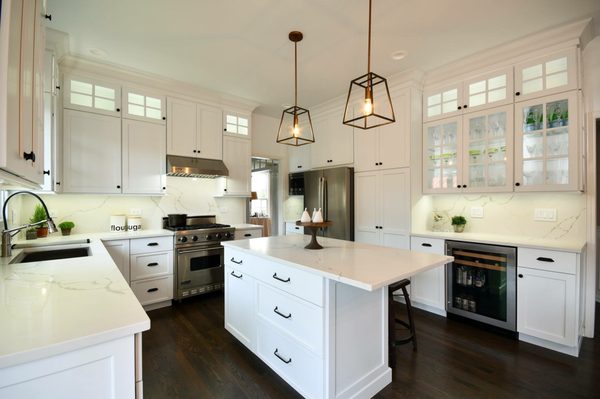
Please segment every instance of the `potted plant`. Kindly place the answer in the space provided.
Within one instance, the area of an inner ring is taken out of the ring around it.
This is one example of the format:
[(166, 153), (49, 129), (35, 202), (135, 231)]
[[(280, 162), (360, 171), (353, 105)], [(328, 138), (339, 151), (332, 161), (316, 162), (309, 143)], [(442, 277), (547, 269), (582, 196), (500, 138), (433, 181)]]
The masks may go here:
[(75, 225), (73, 222), (69, 221), (62, 221), (58, 226), (61, 230), (61, 232), (63, 236), (67, 236), (70, 235), (71, 231), (75, 226)]
[[(30, 223), (35, 223), (47, 220), (48, 217), (44, 209), (41, 205), (37, 205), (31, 218), (30, 219)], [(45, 223), (36, 226), (37, 237), (40, 238), (46, 237), (48, 234), (48, 225)]]
[(465, 217), (464, 216), (456, 215), (458, 216), (453, 216), (452, 219), (451, 223), (453, 227), (455, 232), (459, 233), (464, 231), (464, 228), (467, 222)]
[(30, 228), (26, 230), (26, 239), (29, 240), (36, 239), (37, 237), (37, 233), (35, 228)]

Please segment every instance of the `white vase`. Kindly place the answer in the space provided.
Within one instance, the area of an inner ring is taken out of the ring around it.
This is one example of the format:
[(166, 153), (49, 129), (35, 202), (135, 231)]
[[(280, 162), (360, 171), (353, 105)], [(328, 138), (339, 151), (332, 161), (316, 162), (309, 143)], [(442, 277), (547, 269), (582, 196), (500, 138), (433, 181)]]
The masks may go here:
[(311, 222), (311, 217), (308, 212), (307, 209), (308, 208), (305, 208), (300, 219), (300, 222), (304, 223), (308, 223)]
[(312, 222), (315, 223), (322, 223), (323, 221), (322, 211), (320, 207), (318, 211), (317, 211), (313, 214), (313, 218)]

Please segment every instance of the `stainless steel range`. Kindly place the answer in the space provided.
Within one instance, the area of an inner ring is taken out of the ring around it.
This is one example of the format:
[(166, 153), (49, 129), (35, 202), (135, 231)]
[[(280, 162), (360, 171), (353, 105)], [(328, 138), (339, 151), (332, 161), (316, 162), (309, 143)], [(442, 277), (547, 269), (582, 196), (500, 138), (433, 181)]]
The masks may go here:
[(175, 264), (175, 275), (174, 298), (178, 300), (189, 297), (202, 294), (223, 288), (224, 282), (224, 250), (220, 242), (234, 239), (234, 228), (227, 225), (217, 223), (214, 215), (206, 216), (187, 216), (186, 221), (186, 226), (172, 227), (168, 225), (168, 218), (163, 218), (163, 228), (175, 231), (174, 240)]

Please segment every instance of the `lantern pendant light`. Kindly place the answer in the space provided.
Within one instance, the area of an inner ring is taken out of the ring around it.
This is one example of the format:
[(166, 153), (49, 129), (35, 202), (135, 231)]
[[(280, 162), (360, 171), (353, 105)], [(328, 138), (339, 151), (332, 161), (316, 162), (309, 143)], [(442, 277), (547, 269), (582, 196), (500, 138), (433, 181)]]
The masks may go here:
[(315, 141), (309, 110), (308, 110), (297, 105), (297, 43), (303, 39), (303, 34), (298, 31), (291, 31), (288, 37), (294, 44), (295, 68), (294, 66), (295, 82), (294, 90), (295, 94), (294, 101), (294, 106), (288, 108), (283, 110), (276, 141), (279, 143), (294, 146), (300, 146), (316, 142)]
[(395, 117), (387, 82), (387, 80), (371, 71), (371, 16), (372, 0), (369, 0), (368, 50), (368, 56), (367, 73), (351, 81), (343, 118), (343, 123), (355, 127), (362, 129), (368, 129), (395, 122)]

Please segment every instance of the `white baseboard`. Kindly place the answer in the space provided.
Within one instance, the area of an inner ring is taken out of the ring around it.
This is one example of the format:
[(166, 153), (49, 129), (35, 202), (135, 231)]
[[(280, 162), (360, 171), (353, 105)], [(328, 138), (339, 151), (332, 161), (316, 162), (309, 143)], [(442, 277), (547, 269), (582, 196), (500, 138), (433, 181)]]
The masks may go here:
[(576, 357), (578, 357), (582, 341), (582, 337), (579, 337), (578, 344), (574, 347), (567, 346), (542, 339), (525, 334), (519, 332), (519, 340), (535, 345)]

